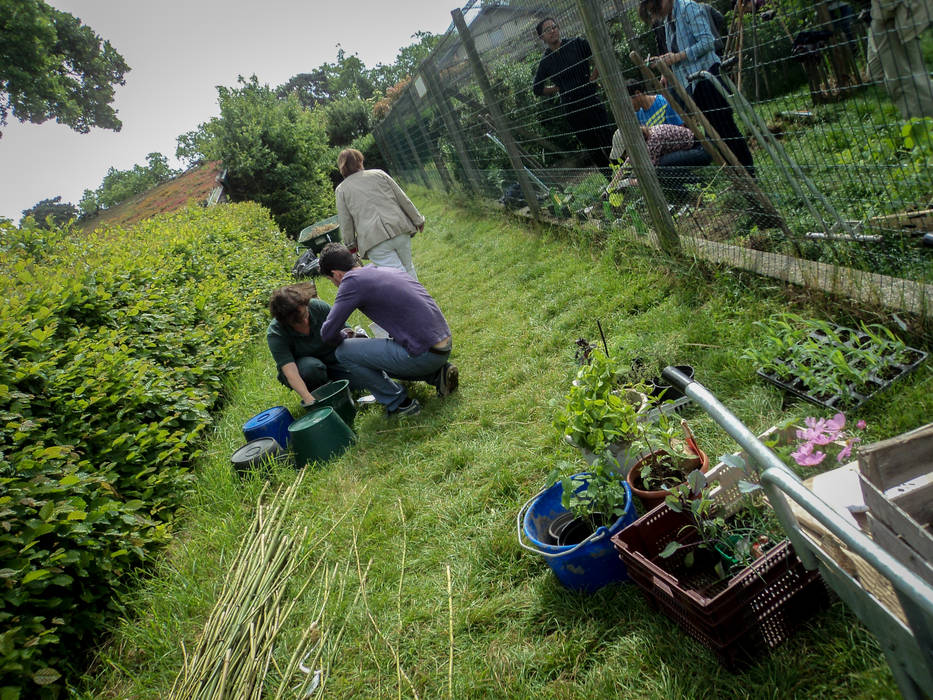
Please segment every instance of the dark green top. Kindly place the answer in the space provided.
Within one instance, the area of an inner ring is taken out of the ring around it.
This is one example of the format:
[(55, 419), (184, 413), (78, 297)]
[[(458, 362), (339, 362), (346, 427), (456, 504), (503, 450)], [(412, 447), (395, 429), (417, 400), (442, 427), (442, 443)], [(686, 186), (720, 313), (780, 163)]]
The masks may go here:
[(320, 329), (330, 310), (330, 306), (320, 299), (312, 298), (308, 304), (310, 334), (305, 335), (296, 331), (288, 325), (273, 319), (267, 328), (267, 343), (278, 369), (291, 362), (296, 362), (299, 358), (311, 356), (319, 359), (326, 364), (336, 364), (335, 352), (336, 346), (324, 342), (320, 335)]

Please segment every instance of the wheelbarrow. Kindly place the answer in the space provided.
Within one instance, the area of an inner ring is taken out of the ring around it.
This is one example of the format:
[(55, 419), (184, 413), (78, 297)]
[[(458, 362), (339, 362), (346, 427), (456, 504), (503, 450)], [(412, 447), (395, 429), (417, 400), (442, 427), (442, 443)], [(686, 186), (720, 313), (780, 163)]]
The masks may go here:
[[(824, 580), (853, 611), (878, 640), (903, 696), (911, 700), (933, 696), (933, 587), (847, 520), (805, 486), (798, 477), (733, 414), (702, 385), (670, 366), (663, 370), (662, 377), (696, 403), (744, 449), (759, 472), (760, 482), (796, 552), (807, 569), (818, 568)], [(859, 582), (817, 541), (804, 530), (790, 501), (843, 543), (849, 550), (863, 559), (891, 584), (905, 616), (903, 620)]]
[(318, 256), (328, 242), (340, 242), (341, 240), (337, 215), (335, 215), (316, 222), (302, 229), (298, 235), (296, 247), (296, 254), (300, 254), (308, 249)]

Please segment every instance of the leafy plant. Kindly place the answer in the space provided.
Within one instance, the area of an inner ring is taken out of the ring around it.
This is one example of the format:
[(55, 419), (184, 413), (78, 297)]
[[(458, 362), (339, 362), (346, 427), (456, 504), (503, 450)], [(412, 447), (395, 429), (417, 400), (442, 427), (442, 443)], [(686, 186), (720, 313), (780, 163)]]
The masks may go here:
[[(752, 496), (761, 490), (758, 483), (740, 479), (738, 486), (746, 501), (744, 508), (730, 517), (725, 516), (719, 503), (711, 496), (718, 483), (709, 481), (701, 471), (695, 470), (687, 476), (686, 481), (672, 488), (665, 499), (666, 506), (678, 513), (689, 513), (692, 524), (682, 527), (678, 534), (679, 539), (671, 541), (658, 555), (667, 559), (690, 544), (689, 551), (685, 552), (683, 562), (686, 567), (693, 567), (697, 550), (704, 550), (716, 555), (713, 568), (719, 578), (726, 578), (730, 569), (743, 569), (762, 555), (769, 544), (784, 538), (771, 509)], [(734, 455), (727, 455), (720, 458), (722, 462), (747, 471), (745, 460)]]
[(587, 471), (580, 473), (577, 464), (569, 461), (560, 461), (547, 479), (552, 486), (558, 482), (562, 483), (562, 505), (576, 517), (587, 520), (595, 531), (598, 525), (612, 523), (624, 514), (628, 503), (628, 496), (624, 482), (624, 475), (619, 474), (617, 462), (607, 449), (600, 454)]
[(767, 322), (754, 322), (765, 332), (757, 346), (748, 348), (742, 357), (756, 363), (763, 373), (774, 375), (784, 383), (791, 384), (798, 382), (802, 390), (819, 400), (828, 400), (836, 396), (844, 404), (853, 402), (858, 396), (868, 394), (877, 389), (878, 382), (890, 379), (901, 371), (900, 366), (916, 360), (915, 353), (888, 329), (877, 324), (869, 325), (861, 324), (858, 330), (837, 326), (818, 319), (806, 319), (791, 313), (773, 315)]
[[(0, 350), (6, 361), (0, 365), (0, 614), (0, 676), (35, 698), (52, 689), (118, 612), (117, 598), (131, 575), (170, 539), (172, 522), (191, 487), (190, 463), (200, 452), (201, 439), (210, 422), (209, 410), (221, 399), (222, 383), (265, 320), (263, 297), (282, 273), (273, 244), (281, 236), (261, 207), (251, 204), (209, 209), (192, 208), (138, 225), (131, 233), (113, 228), (78, 237), (0, 222), (4, 264), (0, 271)], [(35, 244), (48, 238), (57, 241), (53, 247)]]
[(639, 477), (645, 490), (668, 490), (681, 483), (695, 465), (698, 455), (689, 449), (686, 438), (690, 437), (689, 429), (684, 421), (661, 410), (656, 421), (640, 423), (637, 427), (638, 437), (632, 442), (632, 449), (645, 455), (640, 461)]
[(575, 446), (588, 449), (597, 454), (602, 453), (611, 443), (631, 441), (637, 435), (639, 414), (642, 407), (643, 385), (620, 384), (621, 373), (613, 360), (600, 350), (590, 352), (590, 362), (579, 369), (574, 383), (567, 394), (563, 408), (554, 420), (554, 424), (562, 437)]

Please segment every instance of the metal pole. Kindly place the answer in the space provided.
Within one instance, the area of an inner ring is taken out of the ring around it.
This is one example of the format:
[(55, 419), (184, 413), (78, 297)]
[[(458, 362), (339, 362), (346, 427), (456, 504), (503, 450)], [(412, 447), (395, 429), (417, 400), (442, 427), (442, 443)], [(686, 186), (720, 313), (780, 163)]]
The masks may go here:
[(413, 110), (415, 122), (424, 143), (430, 151), (443, 187), (445, 191), (450, 192), (450, 185), (449, 176), (437, 150), (434, 142), (429, 136), (421, 118), (420, 112), (411, 89), (407, 94)]
[[(823, 205), (837, 224), (850, 235), (856, 235), (828, 199), (820, 192), (813, 182), (799, 167), (773, 135), (762, 118), (736, 89), (727, 76), (721, 76), (726, 89), (716, 81), (711, 81), (730, 103), (746, 124), (752, 129), (760, 143), (768, 150), (768, 144), (778, 153), (777, 159), (770, 149), (769, 154), (782, 169), (788, 182), (813, 211), (812, 206), (797, 184), (797, 178), (805, 184), (807, 188)], [(796, 178), (786, 172), (781, 158), (790, 166)], [(708, 79), (715, 77), (704, 71)], [(825, 225), (821, 216), (815, 214), (820, 221)], [(728, 90), (733, 90), (733, 95), (728, 94)]]
[(468, 55), (473, 71), (484, 97), (484, 101), (502, 140), (506, 146), (511, 164), (520, 186), (524, 197), (535, 220), (540, 220), (540, 210), (534, 189), (524, 170), (520, 154), (510, 131), (506, 120), (499, 107), (471, 35), (460, 9), (456, 9), (451, 12), (453, 20)]
[[(403, 124), (400, 125), (404, 138), (413, 157), (416, 166), (418, 170), (419, 176), (423, 184), (426, 188), (431, 189), (430, 183), (427, 177), (427, 174), (416, 147), (411, 137), (409, 129)], [(409, 96), (409, 101), (413, 109), (416, 109), (414, 101), (410, 94), (411, 85), (405, 93)], [(396, 108), (401, 112), (402, 103), (401, 98), (396, 104)]]
[(658, 246), (667, 253), (677, 253), (680, 249), (679, 237), (664, 194), (657, 177), (655, 168), (649, 157), (646, 145), (629, 96), (617, 66), (610, 37), (601, 16), (598, 0), (576, 0), (583, 17), (585, 29), (593, 50), (593, 57), (607, 95), (614, 118), (621, 135), (641, 189), (647, 202), (649, 213), (656, 232)]
[(468, 185), (476, 195), (481, 195), (482, 189), (481, 180), (469, 156), (458, 125), (453, 115), (453, 110), (440, 82), (433, 58), (430, 57), (422, 63), (422, 73), (427, 83), (429, 92), (432, 96), (444, 122), (449, 137), (459, 158), (467, 178)]

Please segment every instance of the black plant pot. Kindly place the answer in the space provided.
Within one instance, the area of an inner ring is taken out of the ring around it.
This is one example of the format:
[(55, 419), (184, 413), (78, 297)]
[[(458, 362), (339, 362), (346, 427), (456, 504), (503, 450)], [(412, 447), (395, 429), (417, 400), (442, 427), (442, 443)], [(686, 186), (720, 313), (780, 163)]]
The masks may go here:
[[(671, 385), (665, 380), (660, 377), (654, 377), (649, 384), (650, 393), (651, 397), (657, 400), (675, 400), (685, 396), (682, 392)], [(693, 367), (689, 365), (677, 365), (676, 368), (682, 373), (690, 379), (693, 379), (695, 373)]]

